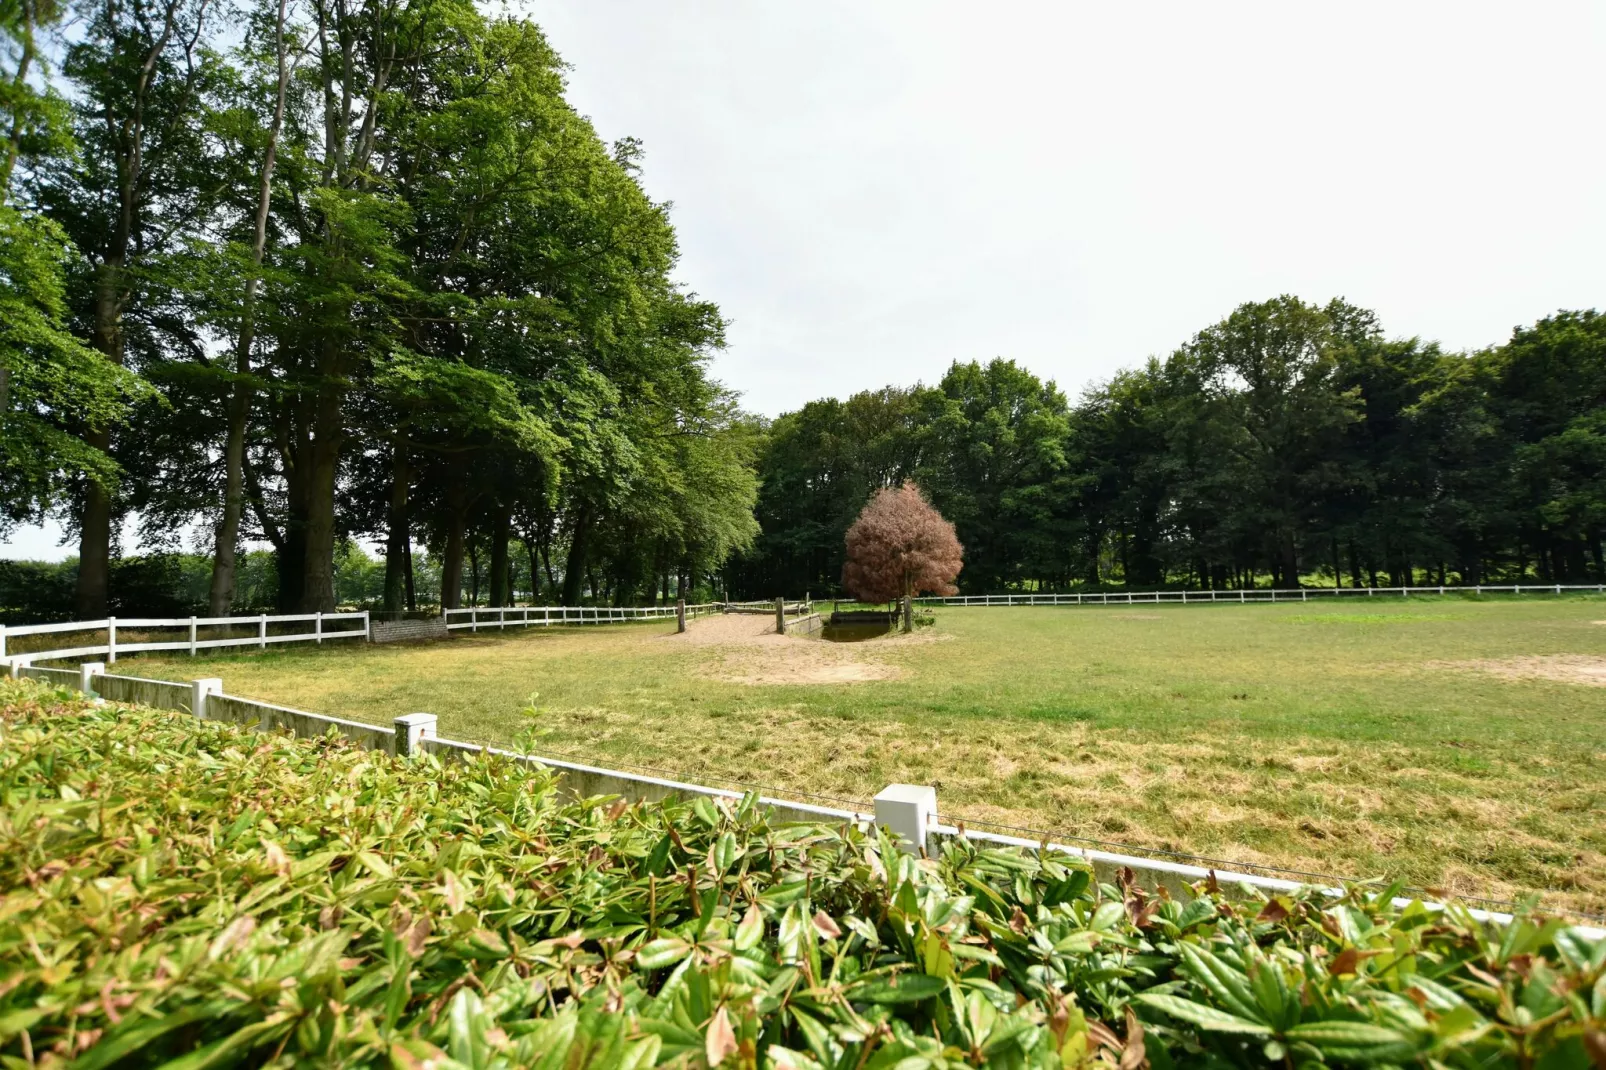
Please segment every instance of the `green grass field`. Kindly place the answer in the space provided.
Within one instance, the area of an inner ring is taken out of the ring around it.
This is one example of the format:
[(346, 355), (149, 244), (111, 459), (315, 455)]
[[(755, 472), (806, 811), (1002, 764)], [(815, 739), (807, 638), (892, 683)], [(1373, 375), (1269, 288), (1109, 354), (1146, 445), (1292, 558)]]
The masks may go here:
[(426, 646), (287, 648), (222, 657), (129, 659), (120, 671), (178, 679), (221, 675), (229, 692), (382, 723), (409, 710), (438, 713), (442, 735), (500, 743), (531, 734), (538, 751), (604, 764), (651, 768), (706, 782), (752, 784), (861, 802), (894, 781), (936, 784), (944, 819), (1003, 823), (1062, 834), (1352, 877), (1388, 876), (1462, 895), (1509, 899), (1540, 890), (1554, 906), (1606, 914), (1606, 688), (1587, 681), (1606, 681), (1606, 602), (1590, 599), (1479, 602), (1451, 598), (1276, 606), (946, 609), (919, 635), (857, 644), (710, 635), (731, 617), (701, 622), (702, 636), (674, 637), (669, 623), (490, 633)]

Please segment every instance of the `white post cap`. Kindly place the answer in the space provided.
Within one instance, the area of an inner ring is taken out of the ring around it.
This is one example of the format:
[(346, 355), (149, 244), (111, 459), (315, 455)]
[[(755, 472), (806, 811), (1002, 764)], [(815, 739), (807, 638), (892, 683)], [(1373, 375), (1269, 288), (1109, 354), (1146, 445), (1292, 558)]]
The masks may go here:
[(79, 690), (86, 695), (94, 695), (93, 677), (105, 674), (106, 666), (105, 662), (85, 662), (80, 664), (80, 683)]
[(891, 784), (874, 797), (875, 823), (897, 835), (910, 850), (924, 849), (927, 833), (937, 821), (937, 797), (934, 787), (905, 784)]
[(416, 712), (394, 717), (395, 743), (395, 752), (399, 757), (420, 753), (422, 740), (436, 738), (438, 717), (433, 713)]

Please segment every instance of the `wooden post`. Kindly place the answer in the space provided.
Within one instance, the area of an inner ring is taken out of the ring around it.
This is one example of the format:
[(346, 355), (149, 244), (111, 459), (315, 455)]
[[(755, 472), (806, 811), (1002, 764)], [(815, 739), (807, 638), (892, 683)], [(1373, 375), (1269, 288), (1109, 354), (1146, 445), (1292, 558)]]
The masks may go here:
[(903, 598), (902, 610), (903, 626), (903, 631), (907, 633), (912, 632), (913, 628), (912, 609), (912, 597), (906, 594)]
[(267, 616), (266, 613), (259, 615), (259, 650), (265, 651), (266, 647), (267, 629)]
[(317, 644), (321, 645), (323, 639), (322, 624), (322, 612), (318, 611), (315, 617), (315, 640)]
[(107, 621), (108, 646), (107, 655), (107, 664), (114, 664), (116, 660), (116, 617), (109, 617)]
[(189, 645), (189, 656), (194, 657), (197, 652), (197, 626), (196, 617), (192, 616), (189, 619), (189, 633), (188, 637)]
[(785, 613), (784, 608), (785, 604), (783, 598), (777, 597), (775, 601), (776, 625), (776, 633), (785, 635), (786, 629)]
[(686, 604), (684, 598), (677, 600), (676, 607), (677, 633), (685, 633), (687, 629)]

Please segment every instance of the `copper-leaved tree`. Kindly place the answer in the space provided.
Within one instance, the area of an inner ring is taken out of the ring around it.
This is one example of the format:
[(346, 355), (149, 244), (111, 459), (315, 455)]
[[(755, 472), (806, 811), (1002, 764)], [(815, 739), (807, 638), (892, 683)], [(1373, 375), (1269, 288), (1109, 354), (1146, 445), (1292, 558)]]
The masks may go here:
[(846, 535), (846, 560), (843, 570), (843, 586), (859, 600), (876, 604), (926, 592), (946, 595), (957, 593), (953, 581), (962, 569), (962, 550), (953, 525), (928, 503), (915, 484), (908, 483), (898, 488), (880, 490), (872, 497)]

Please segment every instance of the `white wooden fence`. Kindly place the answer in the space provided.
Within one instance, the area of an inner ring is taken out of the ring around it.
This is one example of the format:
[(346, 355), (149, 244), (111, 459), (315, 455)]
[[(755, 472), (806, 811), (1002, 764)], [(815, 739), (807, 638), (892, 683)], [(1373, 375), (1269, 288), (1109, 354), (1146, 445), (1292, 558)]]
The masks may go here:
[[(104, 655), (108, 663), (115, 663), (120, 653), (167, 651), (186, 651), (192, 656), (203, 649), (257, 645), (262, 650), (271, 644), (369, 637), (369, 614), (365, 611), (339, 613), (171, 618), (107, 618), (102, 620), (16, 626), (0, 625), (0, 658), (23, 663)], [(7, 654), (7, 639), (38, 635), (103, 632), (106, 642)], [(119, 631), (157, 632), (183, 631), (183, 637), (172, 639), (119, 641)], [(252, 635), (202, 639), (197, 630), (217, 626), (252, 629)], [(311, 624), (310, 630), (283, 634), (270, 634), (269, 626), (289, 623)], [(355, 628), (341, 624), (331, 631), (326, 623), (356, 621)]]
[[(618, 623), (646, 620), (677, 619), (677, 605), (670, 605), (639, 607), (567, 607), (561, 606), (449, 609), (442, 612), (449, 630), (467, 629), (474, 631), (512, 627)], [(723, 611), (723, 603), (707, 603), (685, 606), (688, 618)]]
[(1166, 603), (1187, 604), (1267, 602), (1306, 602), (1312, 600), (1382, 596), (1441, 595), (1468, 594), (1479, 596), (1487, 594), (1508, 593), (1518, 595), (1580, 593), (1606, 594), (1606, 585), (1525, 584), (1521, 585), (1492, 585), (1355, 588), (1316, 587), (1289, 589), (1258, 588), (1227, 590), (1187, 590), (1132, 592), (1102, 592), (1047, 594), (1013, 594), (917, 598), (919, 604), (957, 606), (1119, 605)]

